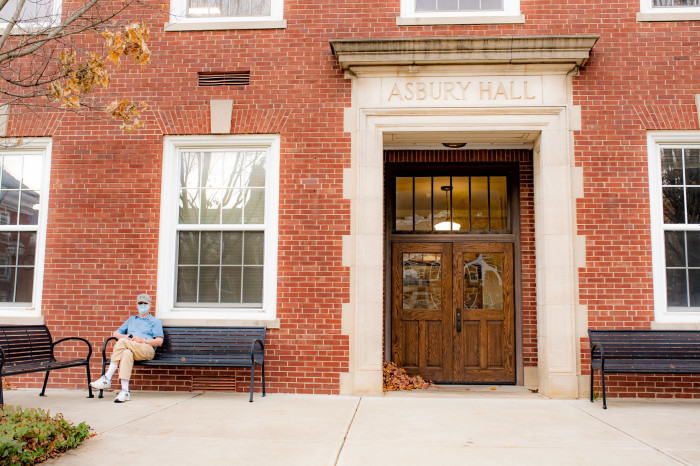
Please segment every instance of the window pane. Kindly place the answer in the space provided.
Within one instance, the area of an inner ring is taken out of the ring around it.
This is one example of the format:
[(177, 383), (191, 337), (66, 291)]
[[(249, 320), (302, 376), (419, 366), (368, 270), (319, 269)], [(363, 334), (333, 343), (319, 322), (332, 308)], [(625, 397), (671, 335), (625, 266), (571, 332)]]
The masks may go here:
[(243, 302), (253, 304), (262, 303), (263, 289), (263, 271), (262, 267), (243, 267)]
[(663, 199), (664, 221), (665, 224), (681, 224), (685, 223), (685, 214), (683, 192), (683, 188), (663, 188)]
[(685, 170), (686, 174), (685, 185), (700, 185), (700, 149), (687, 149), (685, 152)]
[(221, 232), (201, 232), (201, 255), (200, 264), (213, 264), (220, 265), (221, 238)]
[(437, 7), (438, 11), (454, 11), (458, 9), (459, 4), (458, 0), (437, 0)]
[(666, 267), (686, 267), (685, 252), (685, 236), (684, 232), (672, 231), (665, 231), (665, 245)]
[(673, 185), (683, 185), (682, 158), (682, 149), (662, 149), (661, 164), (662, 183), (664, 186)]
[(36, 263), (35, 262), (37, 232), (19, 232), (18, 255), (17, 265), (32, 266)]
[(415, 177), (415, 231), (428, 231), (432, 230), (431, 213), (431, 207), (432, 201), (431, 194), (432, 190), (431, 185), (431, 177)]
[(687, 210), (688, 220), (687, 220), (689, 224), (700, 224), (700, 187), (688, 187), (686, 191), (687, 201)]
[(179, 232), (178, 237), (178, 265), (198, 264), (199, 252), (199, 232)]
[(247, 152), (245, 161), (246, 163), (245, 177), (243, 180), (243, 186), (254, 187), (265, 187), (265, 153), (257, 151), (255, 152)]
[(437, 0), (416, 0), (416, 11), (436, 11), (437, 7)]
[(482, 0), (481, 10), (503, 10), (503, 0)]
[(264, 224), (265, 193), (264, 189), (257, 188), (259, 189), (249, 189), (246, 193), (246, 201), (244, 205), (244, 224)]
[(471, 177), (471, 218), (472, 230), (488, 230), (489, 226), (488, 189), (488, 177)]
[(195, 303), (197, 300), (197, 287), (198, 267), (178, 267), (177, 288), (176, 294), (177, 294), (177, 302)]
[(398, 231), (413, 231), (413, 177), (396, 177), (396, 202), (395, 213), (396, 225), (395, 229)]
[(199, 303), (219, 303), (219, 267), (201, 266), (199, 273)]
[(223, 193), (222, 204), (222, 224), (242, 224), (243, 195), (244, 191), (240, 189), (228, 189)]
[(244, 235), (244, 264), (249, 265), (262, 265), (264, 256), (264, 233), (260, 232), (246, 232)]
[(16, 296), (15, 301), (28, 303), (32, 301), (34, 271), (34, 267), (18, 267), (17, 272)]
[(700, 270), (696, 269), (691, 269), (688, 271), (689, 279), (689, 288), (690, 306), (696, 307), (700, 306)]
[(679, 306), (686, 307), (688, 303), (687, 296), (686, 269), (667, 269), (666, 273), (667, 281), (667, 300), (668, 306)]
[(653, 0), (653, 7), (682, 7), (695, 6), (699, 6), (700, 4), (697, 0)]
[[(26, 0), (19, 17), (21, 21), (39, 21), (48, 20), (52, 10), (52, 4), (50, 0)], [(9, 0), (5, 6), (0, 12), (0, 20), (5, 21), (9, 21), (13, 16), (19, 3), (19, 0)]]
[(15, 278), (14, 274), (16, 269), (13, 267), (0, 267), (0, 302), (14, 302), (14, 294)]
[(8, 265), (15, 266), (16, 262), (18, 245), (18, 232), (0, 232), (0, 265)]
[(700, 267), (700, 232), (694, 231), (687, 231), (686, 234), (687, 240), (688, 262), (688, 267)]
[(464, 11), (475, 10), (479, 10), (480, 8), (480, 4), (479, 0), (460, 0), (460, 10)]
[(184, 188), (185, 187), (195, 188), (200, 186), (199, 178), (200, 170), (200, 153), (196, 152), (182, 152), (180, 160), (180, 186)]
[(451, 230), (451, 224), (450, 203), (449, 205), (450, 198), (451, 184), (450, 177), (435, 177), (433, 180), (433, 228), (436, 230)]
[(225, 186), (224, 180), (225, 176), (224, 171), (224, 153), (205, 153), (202, 159), (202, 187), (212, 187), (217, 188)]
[(180, 224), (195, 224), (199, 223), (199, 205), (200, 201), (199, 194), (199, 189), (183, 189), (180, 194), (179, 221)]
[(220, 224), (221, 220), (221, 209), (224, 195), (224, 191), (219, 189), (201, 189), (202, 201), (201, 224)]
[(223, 243), (222, 264), (233, 265), (242, 265), (242, 258), (243, 232), (223, 232)]
[(506, 177), (490, 177), (490, 230), (507, 230), (507, 186)]
[(39, 215), (39, 206), (40, 200), (38, 191), (21, 190), (20, 198), (19, 213), (20, 211), (19, 222), (20, 225), (38, 225)]
[(469, 196), (469, 177), (453, 177), (452, 182), (453, 222), (459, 225), (458, 230), (465, 231), (470, 229)]
[(242, 267), (222, 267), (221, 302), (224, 303), (241, 303), (241, 289)]
[(22, 189), (33, 191), (40, 191), (43, 173), (42, 164), (42, 156), (25, 156), (24, 159), (22, 183), (23, 184)]

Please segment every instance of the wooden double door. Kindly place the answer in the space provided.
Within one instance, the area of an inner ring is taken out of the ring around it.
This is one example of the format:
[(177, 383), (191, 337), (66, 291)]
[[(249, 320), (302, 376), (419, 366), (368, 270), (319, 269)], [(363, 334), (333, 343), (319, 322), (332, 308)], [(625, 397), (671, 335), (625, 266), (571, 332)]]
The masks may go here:
[(473, 242), (453, 243), (393, 243), (392, 249), (392, 360), (412, 375), (419, 375), (434, 382), (449, 383), (515, 383), (513, 245), (509, 243), (477, 243)]

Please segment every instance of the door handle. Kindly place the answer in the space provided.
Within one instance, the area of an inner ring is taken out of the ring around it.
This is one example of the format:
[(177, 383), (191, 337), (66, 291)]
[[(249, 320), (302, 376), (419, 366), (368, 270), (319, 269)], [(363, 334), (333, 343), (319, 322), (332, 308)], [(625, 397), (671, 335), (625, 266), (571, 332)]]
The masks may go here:
[(456, 326), (457, 332), (461, 332), (462, 328), (462, 315), (461, 308), (457, 308), (456, 313)]

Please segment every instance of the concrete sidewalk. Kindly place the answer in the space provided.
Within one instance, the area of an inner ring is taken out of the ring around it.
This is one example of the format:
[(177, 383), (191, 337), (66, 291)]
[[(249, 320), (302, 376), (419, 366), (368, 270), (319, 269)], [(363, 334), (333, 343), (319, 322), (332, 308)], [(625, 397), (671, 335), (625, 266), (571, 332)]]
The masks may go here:
[(271, 394), (264, 398), (256, 393), (254, 403), (248, 403), (248, 394), (132, 392), (132, 401), (115, 405), (111, 391), (102, 399), (86, 399), (86, 392), (47, 388), (47, 397), (40, 398), (38, 389), (5, 391), (5, 403), (16, 406), (44, 408), (54, 414), (60, 412), (72, 423), (87, 422), (99, 435), (85, 441), (81, 446), (46, 464), (67, 465), (187, 465), (191, 464), (224, 465), (384, 465), (407, 464), (446, 465), (486, 464), (551, 465), (593, 464), (612, 465), (700, 465), (700, 401), (608, 400), (609, 410), (602, 410), (600, 401), (592, 404), (586, 400), (550, 400), (520, 387), (497, 387), (496, 391), (477, 387), (460, 387), (412, 392), (393, 393), (377, 397), (327, 396)]

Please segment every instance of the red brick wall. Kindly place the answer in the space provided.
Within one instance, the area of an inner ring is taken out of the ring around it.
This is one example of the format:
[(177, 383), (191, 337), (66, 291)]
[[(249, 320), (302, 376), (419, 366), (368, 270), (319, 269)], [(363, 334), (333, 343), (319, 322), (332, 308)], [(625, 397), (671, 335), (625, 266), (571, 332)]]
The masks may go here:
[[(269, 331), (270, 391), (337, 393), (339, 374), (348, 368), (348, 340), (340, 334), (341, 304), (348, 301), (348, 272), (341, 263), (341, 240), (350, 228), (349, 202), (342, 198), (342, 171), (350, 165), (350, 138), (343, 130), (343, 110), (350, 105), (350, 81), (345, 79), (329, 49), (328, 39), (360, 38), (600, 34), (589, 62), (574, 79), (574, 104), (582, 107), (582, 130), (575, 133), (575, 164), (584, 171), (584, 197), (577, 201), (578, 234), (586, 237), (587, 265), (579, 270), (579, 302), (588, 309), (591, 328), (648, 328), (653, 315), (645, 130), (656, 129), (698, 129), (694, 95), (700, 93), (697, 46), (700, 22), (636, 23), (639, 1), (601, 0), (574, 3), (551, 0), (526, 0), (521, 6), (527, 24), (398, 27), (399, 1), (306, 2), (289, 0), (284, 5), (288, 29), (164, 33), (165, 13), (152, 22), (152, 65), (142, 73), (125, 66), (104, 95), (126, 94), (149, 103), (145, 130), (125, 137), (114, 123), (74, 116), (12, 117), (8, 132), (18, 136), (52, 135), (54, 139), (43, 312), (56, 337), (76, 334), (88, 337), (98, 349), (105, 336), (132, 312), (133, 296), (141, 290), (155, 294), (163, 134), (199, 134), (208, 130), (209, 99), (234, 99), (233, 133), (272, 132), (282, 136), (278, 308), (282, 329)], [(197, 71), (251, 70), (251, 84), (244, 87), (197, 87)], [(171, 390), (174, 380), (184, 380), (197, 371), (154, 371), (148, 386), (140, 374), (134, 386)], [(628, 377), (632, 387), (611, 386), (611, 393), (649, 396), (647, 379), (637, 385), (638, 377)], [(78, 370), (52, 374), (53, 385), (83, 386)], [(534, 339), (526, 344), (526, 362), (535, 362)], [(690, 393), (679, 380), (672, 392), (681, 397)], [(524, 322), (529, 334), (534, 335), (534, 320)], [(534, 290), (523, 298), (534, 307)], [(700, 378), (686, 377), (696, 385)]]

